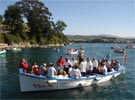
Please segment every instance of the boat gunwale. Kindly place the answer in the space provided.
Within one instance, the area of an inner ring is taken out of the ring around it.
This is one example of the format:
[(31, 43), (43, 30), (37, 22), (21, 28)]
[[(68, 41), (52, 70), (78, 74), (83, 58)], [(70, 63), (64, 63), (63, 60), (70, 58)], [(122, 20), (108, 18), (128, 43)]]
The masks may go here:
[(63, 78), (57, 78), (59, 77), (54, 78), (50, 78), (46, 76), (40, 75), (39, 76), (37, 75), (27, 73), (29, 74), (26, 73), (23, 73), (20, 67), (19, 70), (19, 74), (22, 75), (31, 77), (41, 79), (51, 80), (64, 81), (73, 81), (77, 80), (75, 81), (80, 80), (88, 80), (93, 79), (100, 78), (108, 76), (114, 75), (121, 72), (125, 71), (125, 67), (123, 65), (118, 71), (108, 72), (108, 74), (106, 75), (96, 74), (98, 75), (91, 75), (87, 77), (75, 78), (69, 78), (71, 77)]

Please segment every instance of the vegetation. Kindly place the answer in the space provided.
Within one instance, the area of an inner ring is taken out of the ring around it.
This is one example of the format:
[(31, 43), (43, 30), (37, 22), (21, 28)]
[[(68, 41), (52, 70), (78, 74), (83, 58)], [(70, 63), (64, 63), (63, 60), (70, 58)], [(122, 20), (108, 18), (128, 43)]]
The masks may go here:
[(81, 35), (69, 36), (68, 34), (67, 39), (68, 37), (69, 41), (74, 42), (84, 42), (97, 43), (135, 43), (135, 38), (127, 38), (113, 37), (107, 37), (103, 36), (105, 37), (101, 36), (79, 36)]
[(49, 44), (53, 43), (55, 44), (59, 43), (63, 43), (65, 44), (69, 42), (67, 38), (64, 34), (63, 32), (67, 26), (63, 21), (59, 20), (56, 22), (53, 21), (52, 14), (46, 6), (41, 2), (37, 0), (22, 0), (17, 2), (13, 5), (9, 5), (5, 12), (4, 17), (4, 21), (1, 15), (0, 18), (0, 25), (3, 25), (3, 29), (7, 31), (8, 33), (2, 35), (5, 35), (0, 37), (4, 37), (4, 41), (9, 44), (23, 42), (28, 42), (28, 41), (32, 44), (38, 44), (42, 45), (45, 44)]

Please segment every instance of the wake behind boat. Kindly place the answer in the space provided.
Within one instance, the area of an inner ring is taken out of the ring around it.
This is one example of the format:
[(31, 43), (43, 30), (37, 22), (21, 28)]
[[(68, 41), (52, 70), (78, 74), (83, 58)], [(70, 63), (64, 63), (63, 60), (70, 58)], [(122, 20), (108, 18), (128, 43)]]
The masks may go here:
[(65, 78), (61, 78), (57, 77), (53, 78), (49, 78), (46, 76), (39, 75), (41, 76), (39, 76), (32, 74), (26, 73), (28, 74), (23, 73), (22, 69), (19, 69), (19, 74), (20, 84), (21, 92), (38, 91), (54, 90), (69, 89), (82, 87), (91, 85), (96, 84), (97, 84), (108, 81), (118, 76), (124, 72), (125, 72), (125, 67), (121, 66), (119, 70), (118, 71), (114, 71), (110, 72), (106, 75), (90, 75), (86, 77), (74, 78), (67, 77)]

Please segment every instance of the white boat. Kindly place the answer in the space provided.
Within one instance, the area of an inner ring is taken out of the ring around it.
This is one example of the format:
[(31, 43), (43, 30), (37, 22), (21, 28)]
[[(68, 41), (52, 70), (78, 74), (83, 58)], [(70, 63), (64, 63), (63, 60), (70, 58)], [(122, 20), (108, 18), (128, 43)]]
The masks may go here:
[(135, 45), (128, 45), (124, 48), (129, 49), (135, 49)]
[(6, 50), (1, 50), (0, 52), (0, 56), (6, 55)]
[(78, 54), (78, 50), (76, 49), (68, 49), (64, 51), (66, 52), (64, 53), (73, 55), (75, 54)]
[(38, 76), (33, 74), (26, 74), (22, 72), (22, 69), (19, 69), (19, 74), (20, 84), (20, 88), (21, 92), (39, 91), (58, 90), (67, 89), (77, 88), (91, 85), (96, 84), (97, 84), (108, 81), (116, 77), (125, 72), (125, 67), (122, 66), (118, 71), (108, 72), (108, 74), (106, 75), (94, 75), (85, 77), (77, 78), (68, 78), (70, 77), (64, 78), (58, 78), (60, 77), (53, 78), (49, 78), (46, 76), (41, 76), (43, 75)]
[(23, 49), (19, 48), (14, 47), (14, 48), (9, 49), (14, 52), (18, 52), (22, 50)]

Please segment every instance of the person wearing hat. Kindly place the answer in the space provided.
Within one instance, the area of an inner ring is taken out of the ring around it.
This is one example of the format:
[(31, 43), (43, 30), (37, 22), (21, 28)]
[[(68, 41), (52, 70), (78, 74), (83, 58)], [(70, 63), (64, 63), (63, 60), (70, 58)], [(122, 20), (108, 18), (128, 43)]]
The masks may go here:
[(46, 69), (47, 64), (45, 63), (44, 63), (39, 67), (40, 75), (46, 75), (47, 73), (47, 67)]

